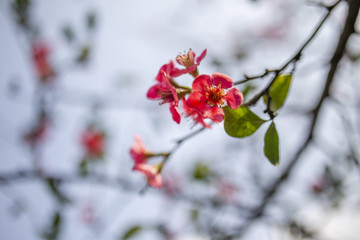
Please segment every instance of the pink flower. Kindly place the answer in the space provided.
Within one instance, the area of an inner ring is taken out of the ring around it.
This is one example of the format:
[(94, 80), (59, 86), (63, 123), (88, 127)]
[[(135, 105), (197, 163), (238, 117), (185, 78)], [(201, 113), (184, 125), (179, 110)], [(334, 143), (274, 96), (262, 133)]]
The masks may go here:
[[(242, 104), (243, 100), (243, 96), (240, 90), (236, 88), (231, 88), (233, 85), (233, 80), (228, 76), (224, 74), (219, 73), (215, 73), (210, 76), (206, 75), (197, 76), (192, 85), (193, 91), (186, 102), (187, 105), (200, 111), (207, 115), (210, 119), (215, 119), (215, 122), (221, 122), (224, 117), (224, 113), (222, 109), (225, 105), (226, 102), (231, 109), (237, 109)], [(230, 89), (227, 92), (226, 89)]]
[(197, 67), (194, 67), (190, 69), (180, 69), (176, 68), (173, 61), (171, 61), (167, 64), (164, 64), (160, 69), (158, 74), (156, 78), (158, 81), (159, 76), (161, 73), (161, 71), (163, 71), (169, 76), (174, 78), (190, 72), (191, 71), (192, 71)]
[(199, 66), (201, 61), (204, 59), (207, 53), (207, 49), (206, 49), (201, 53), (199, 57), (195, 58), (196, 54), (190, 49), (188, 53), (183, 54), (176, 57), (176, 60), (180, 65), (185, 66), (189, 73), (195, 77), (199, 76), (198, 75), (197, 65), (198, 66)]
[(48, 60), (48, 56), (50, 52), (48, 46), (43, 43), (38, 42), (33, 45), (32, 48), (33, 62), (40, 80), (44, 82), (48, 82), (51, 77), (54, 76), (54, 72)]
[(190, 117), (194, 120), (195, 124), (201, 123), (203, 126), (207, 128), (211, 128), (210, 124), (205, 124), (204, 119), (209, 119), (216, 123), (219, 123), (223, 121), (223, 116), (224, 114), (221, 108), (211, 108), (211, 109), (204, 112), (199, 110), (198, 109), (188, 105), (188, 104), (185, 99), (181, 99), (183, 100), (183, 107), (186, 117)]
[(148, 90), (147, 95), (148, 98), (154, 100), (161, 100), (160, 104), (169, 103), (170, 107), (170, 111), (172, 115), (173, 120), (179, 124), (181, 119), (180, 113), (178, 107), (178, 103), (179, 101), (178, 96), (176, 90), (172, 85), (170, 81), (169, 76), (165, 71), (161, 70), (157, 76), (156, 79), (158, 83), (154, 85)]
[(160, 165), (156, 165), (154, 166), (144, 163), (135, 164), (135, 165), (132, 170), (138, 171), (144, 174), (147, 178), (148, 183), (151, 187), (158, 188), (162, 187), (162, 177), (159, 171), (160, 169)]
[(83, 133), (81, 138), (81, 142), (85, 149), (87, 154), (94, 157), (100, 157), (103, 155), (104, 151), (105, 140), (105, 136), (103, 132), (91, 127), (90, 127)]
[(147, 160), (148, 158), (156, 156), (157, 155), (147, 150), (143, 142), (140, 137), (141, 136), (135, 135), (135, 142), (132, 146), (130, 150), (130, 154), (135, 164), (133, 168), (133, 170), (138, 171), (142, 173), (147, 177), (148, 183), (151, 187), (161, 188), (162, 184), (162, 178), (160, 172), (161, 166), (162, 168), (162, 163), (159, 164), (154, 166), (147, 164)]
[(132, 146), (130, 150), (130, 155), (134, 161), (135, 164), (146, 163), (147, 159), (148, 158), (154, 155), (154, 154), (148, 151), (145, 146), (142, 140), (139, 135), (135, 135), (135, 142)]

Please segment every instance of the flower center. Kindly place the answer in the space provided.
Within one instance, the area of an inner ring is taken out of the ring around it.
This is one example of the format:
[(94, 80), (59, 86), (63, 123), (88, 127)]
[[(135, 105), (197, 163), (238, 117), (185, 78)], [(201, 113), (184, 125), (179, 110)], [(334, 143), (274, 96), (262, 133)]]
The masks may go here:
[(221, 88), (220, 84), (219, 86), (211, 86), (207, 89), (205, 91), (205, 96), (209, 105), (213, 107), (213, 106), (222, 107), (225, 105), (225, 101), (224, 97), (226, 94), (225, 90)]
[(181, 55), (178, 55), (176, 58), (177, 62), (181, 65), (186, 66), (184, 67), (188, 68), (194, 65), (195, 64), (194, 61), (194, 54), (191, 49), (189, 52)]

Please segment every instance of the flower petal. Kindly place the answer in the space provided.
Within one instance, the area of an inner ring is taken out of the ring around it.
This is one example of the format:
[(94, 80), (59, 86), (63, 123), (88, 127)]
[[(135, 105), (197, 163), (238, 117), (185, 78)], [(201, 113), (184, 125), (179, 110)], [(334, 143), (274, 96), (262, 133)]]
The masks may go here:
[(244, 98), (242, 92), (236, 88), (233, 88), (229, 90), (226, 95), (225, 98), (227, 101), (228, 106), (233, 109), (236, 109), (240, 107), (242, 103)]
[(184, 69), (173, 68), (170, 72), (169, 75), (172, 77), (178, 77), (182, 75), (190, 72), (193, 71), (194, 68)]
[(195, 124), (200, 123), (205, 127), (207, 128), (211, 128), (212, 127), (204, 122), (204, 118), (203, 113), (198, 110), (187, 105), (186, 102), (185, 98), (182, 98), (183, 107), (185, 114), (187, 117), (191, 117), (194, 120)]
[(160, 174), (161, 173), (158, 173), (157, 169), (150, 165), (142, 163), (138, 163), (140, 164), (136, 164), (133, 168), (133, 170), (138, 171), (142, 173), (147, 177), (148, 183), (151, 187), (156, 187), (158, 188), (162, 186), (162, 178)]
[(162, 186), (162, 177), (160, 173), (156, 174), (151, 178), (148, 178), (148, 184), (152, 187), (157, 188), (161, 188)]
[(140, 164), (135, 164), (133, 168), (134, 171), (138, 171), (142, 173), (148, 177), (152, 177), (156, 174), (158, 173), (156, 169), (151, 165), (144, 163), (138, 163)]
[(211, 105), (210, 107), (206, 102), (206, 99), (203, 94), (202, 92), (198, 91), (194, 91), (194, 92), (190, 94), (186, 103), (188, 106), (196, 109), (203, 112), (211, 109)]
[(207, 53), (207, 49), (205, 49), (201, 54), (201, 55), (196, 58), (196, 65), (199, 65), (200, 63), (205, 57)]
[(222, 108), (214, 107), (212, 107), (212, 108), (204, 113), (204, 117), (211, 119), (213, 122), (218, 123), (222, 122), (224, 119), (224, 113)]
[(204, 89), (207, 89), (211, 84), (212, 86), (211, 77), (208, 75), (200, 75), (194, 79), (192, 86), (194, 92), (195, 91), (204, 91)]
[(220, 73), (216, 73), (212, 74), (212, 83), (216, 86), (221, 86), (221, 88), (227, 89), (233, 86), (233, 80), (228, 76), (224, 74)]
[(154, 100), (158, 100), (162, 98), (161, 97), (160, 90), (161, 86), (160, 84), (156, 84), (151, 87), (150, 88), (147, 93), (147, 98)]
[(181, 116), (178, 108), (178, 104), (172, 104), (175, 102), (171, 103), (170, 104), (170, 111), (172, 115), (173, 120), (177, 123), (180, 124), (181, 118)]
[(146, 148), (139, 135), (135, 135), (135, 142), (132, 146), (130, 150), (130, 154), (132, 158), (134, 161), (135, 165), (141, 163), (145, 163), (146, 161), (146, 152), (147, 152)]

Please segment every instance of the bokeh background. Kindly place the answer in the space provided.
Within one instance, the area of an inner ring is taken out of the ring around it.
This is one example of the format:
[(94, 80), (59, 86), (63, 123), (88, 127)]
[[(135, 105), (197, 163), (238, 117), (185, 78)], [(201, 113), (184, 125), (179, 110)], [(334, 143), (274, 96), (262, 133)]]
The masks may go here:
[[(295, 72), (286, 104), (275, 119), (280, 139), (280, 165), (276, 167), (269, 163), (263, 153), (263, 138), (268, 122), (249, 138), (238, 139), (227, 136), (222, 126), (215, 125), (184, 142), (163, 168), (166, 187), (159, 189), (144, 188), (147, 183), (141, 174), (132, 171), (133, 163), (128, 153), (136, 134), (140, 135), (147, 147), (155, 151), (169, 151), (176, 140), (200, 129), (185, 117), (179, 125), (172, 121), (168, 107), (146, 99), (146, 92), (155, 82), (155, 77), (162, 64), (191, 49), (199, 55), (206, 47), (208, 54), (199, 67), (200, 74), (224, 73), (232, 77), (235, 81), (279, 67), (291, 57), (311, 34), (327, 11), (318, 1), (248, 0), (177, 0), (93, 1), (75, 0), (53, 1), (37, 0), (27, 1), (5, 0), (0, 2), (0, 122), (0, 239), (163, 239), (202, 240), (209, 239), (358, 239), (360, 234), (359, 195), (359, 166), (355, 163), (359, 157), (359, 37), (356, 33), (349, 41), (346, 53), (339, 67), (331, 91), (332, 99), (326, 102), (315, 130), (315, 140), (306, 150), (296, 168), (280, 188), (263, 216), (250, 223), (243, 235), (232, 238), (225, 238), (222, 232), (230, 233), (246, 223), (246, 211), (259, 203), (266, 188), (282, 171), (302, 143), (309, 124), (309, 112), (320, 97), (328, 69), (328, 64), (336, 45), (347, 15), (347, 4), (341, 1), (316, 37), (305, 50)], [(106, 137), (104, 152), (98, 159), (87, 159), (87, 175), (82, 172), (86, 151), (80, 139), (90, 124), (104, 132)], [(47, 46), (49, 61), (54, 71), (49, 81), (41, 81), (34, 66), (33, 45), (39, 42)], [(268, 84), (270, 78), (266, 77), (238, 86), (241, 91), (250, 90), (247, 100)], [(29, 132), (36, 130), (43, 111), (46, 112), (46, 130), (34, 141), (29, 140)], [(18, 4), (26, 4), (26, 24), (19, 22)], [(251, 109), (266, 120), (264, 104), (259, 103)], [(179, 78), (184, 84), (191, 85), (191, 75)]]

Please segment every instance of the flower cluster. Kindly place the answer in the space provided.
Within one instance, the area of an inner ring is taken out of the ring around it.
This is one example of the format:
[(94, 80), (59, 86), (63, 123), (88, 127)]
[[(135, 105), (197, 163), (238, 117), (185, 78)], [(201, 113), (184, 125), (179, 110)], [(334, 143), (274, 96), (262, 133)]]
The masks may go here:
[(86, 153), (87, 158), (88, 157), (95, 158), (102, 158), (105, 149), (105, 135), (104, 131), (98, 129), (93, 126), (89, 126), (82, 134), (81, 138), (81, 142)]
[(146, 149), (146, 148), (140, 137), (141, 136), (136, 135), (135, 138), (135, 142), (132, 146), (130, 150), (130, 155), (134, 161), (134, 165), (133, 170), (138, 171), (142, 173), (147, 177), (148, 183), (151, 187), (159, 188), (162, 187), (162, 178), (160, 172), (162, 167), (162, 163), (154, 165), (151, 165), (146, 162), (149, 158), (162, 155), (163, 154), (156, 154)]
[[(230, 108), (235, 109), (239, 108), (243, 101), (243, 94), (237, 88), (233, 88), (233, 80), (227, 75), (220, 73), (214, 73), (211, 75), (199, 75), (198, 67), (207, 54), (206, 48), (197, 58), (192, 50), (176, 57), (176, 62), (185, 68), (177, 68), (173, 61), (163, 65), (160, 69), (155, 79), (156, 83), (147, 91), (147, 97), (152, 100), (159, 100), (161, 104), (169, 103), (169, 108), (174, 121), (179, 124), (181, 120), (181, 114), (179, 108), (180, 103), (183, 109), (182, 114), (193, 119), (195, 124), (200, 124), (207, 128), (212, 127), (204, 121), (208, 119), (213, 122), (218, 123), (224, 121), (224, 112), (222, 108), (227, 104)], [(162, 167), (170, 155), (170, 153), (153, 153), (147, 150), (140, 137), (136, 135), (135, 141), (130, 150), (130, 154), (134, 162), (133, 170), (143, 173), (147, 178), (149, 186), (158, 188), (162, 186), (163, 182), (161, 174)], [(190, 74), (194, 79), (191, 87), (181, 85), (174, 79), (185, 74)], [(165, 158), (159, 164), (151, 165), (147, 163), (148, 159), (157, 156), (161, 156)]]
[[(197, 58), (195, 53), (191, 50), (187, 53), (177, 56), (176, 62), (186, 68), (181, 69), (176, 68), (173, 61), (171, 61), (161, 67), (155, 79), (158, 82), (150, 88), (147, 93), (147, 98), (154, 100), (160, 100), (160, 104), (168, 103), (173, 120), (179, 124), (181, 120), (181, 115), (179, 109), (179, 102), (181, 101), (183, 108), (183, 114), (187, 117), (191, 117), (197, 125), (199, 123), (210, 129), (210, 125), (203, 120), (208, 119), (216, 123), (222, 122), (224, 118), (224, 113), (222, 109), (226, 104), (233, 109), (237, 109), (243, 103), (243, 94), (236, 88), (232, 88), (233, 84), (233, 80), (227, 75), (219, 73), (214, 73), (211, 75), (199, 75), (198, 67), (207, 54), (206, 48)], [(192, 84), (192, 87), (182, 86), (175, 81), (175, 78), (188, 73), (195, 78)]]

